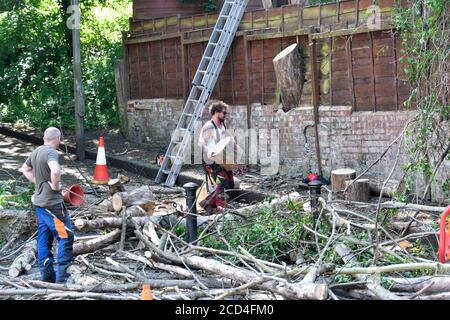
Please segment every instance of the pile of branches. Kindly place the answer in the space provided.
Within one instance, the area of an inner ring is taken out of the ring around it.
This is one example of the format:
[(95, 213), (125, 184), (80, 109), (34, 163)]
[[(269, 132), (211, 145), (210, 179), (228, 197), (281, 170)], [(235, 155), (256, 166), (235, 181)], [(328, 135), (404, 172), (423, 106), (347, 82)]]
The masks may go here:
[[(66, 284), (51, 284), (18, 276), (35, 263), (35, 244), (32, 239), (18, 251), (14, 250), (17, 255), (9, 269), (9, 274), (0, 276), (0, 296), (17, 299), (21, 297), (44, 299), (139, 299), (143, 284), (150, 284), (155, 299), (312, 299), (316, 300), (335, 299), (450, 299), (450, 277), (442, 275), (450, 271), (450, 265), (438, 264), (430, 252), (418, 253), (410, 249), (412, 241), (436, 237), (437, 233), (433, 225), (421, 223), (419, 218), (413, 223), (398, 220), (394, 221), (393, 216), (384, 217), (385, 222), (376, 224), (374, 220), (378, 206), (383, 210), (421, 210), (435, 216), (442, 208), (397, 204), (389, 201), (380, 204), (354, 203), (337, 200), (320, 198), (320, 207), (311, 226), (300, 218), (295, 227), (309, 235), (296, 249), (315, 249), (313, 254), (294, 263), (281, 260), (268, 261), (255, 256), (244, 243), (236, 249), (228, 242), (225, 235), (231, 221), (236, 225), (241, 225), (263, 210), (269, 209), (275, 214), (288, 210), (286, 203), (298, 203), (301, 218), (312, 214), (308, 199), (297, 193), (292, 193), (268, 203), (263, 203), (211, 216), (198, 216), (198, 224), (202, 226), (202, 232), (197, 243), (187, 243), (176, 232), (178, 226), (185, 224), (187, 213), (181, 210), (160, 214), (157, 202), (152, 213), (141, 208), (142, 216), (136, 216), (135, 203), (123, 209), (113, 217), (78, 219), (73, 223), (81, 231), (93, 234), (78, 239), (74, 246), (75, 261), (70, 270), (71, 276)], [(215, 235), (229, 250), (201, 246), (202, 239)], [(317, 228), (321, 224), (326, 224), (328, 228)], [(143, 197), (147, 203), (150, 197)], [(13, 265), (17, 272), (12, 273)], [(375, 238), (375, 231), (380, 233)], [(0, 255), (0, 262), (5, 259)]]

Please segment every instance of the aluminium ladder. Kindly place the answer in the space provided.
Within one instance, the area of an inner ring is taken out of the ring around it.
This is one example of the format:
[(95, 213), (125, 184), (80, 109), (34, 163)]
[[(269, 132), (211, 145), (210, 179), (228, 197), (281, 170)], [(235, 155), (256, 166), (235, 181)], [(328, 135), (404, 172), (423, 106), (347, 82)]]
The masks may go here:
[(172, 135), (170, 143), (161, 166), (155, 180), (158, 184), (162, 182), (163, 178), (167, 175), (165, 185), (169, 187), (173, 187), (182, 168), (187, 149), (190, 145), (191, 138), (194, 132), (196, 122), (200, 120), (205, 106), (208, 101), (220, 74), (221, 70), (230, 48), (248, 2), (248, 0), (225, 0), (203, 55), (199, 64), (198, 70), (194, 76), (191, 90), (182, 112), (175, 131)]

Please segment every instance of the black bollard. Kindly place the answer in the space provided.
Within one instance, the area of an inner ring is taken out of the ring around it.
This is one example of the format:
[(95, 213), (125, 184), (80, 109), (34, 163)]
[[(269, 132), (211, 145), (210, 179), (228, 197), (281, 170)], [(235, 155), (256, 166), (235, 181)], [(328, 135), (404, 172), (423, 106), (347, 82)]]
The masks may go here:
[(315, 218), (317, 219), (319, 214), (318, 210), (319, 206), (319, 202), (318, 199), (321, 194), (321, 190), (322, 182), (319, 180), (314, 180), (310, 182), (309, 181), (308, 185), (310, 193), (311, 201), (310, 200), (311, 208)]
[(199, 186), (196, 183), (190, 182), (182, 186), (186, 192), (186, 205), (188, 209), (188, 214), (186, 218), (186, 240), (189, 244), (197, 240), (197, 220), (196, 213), (197, 215), (196, 206), (196, 192)]

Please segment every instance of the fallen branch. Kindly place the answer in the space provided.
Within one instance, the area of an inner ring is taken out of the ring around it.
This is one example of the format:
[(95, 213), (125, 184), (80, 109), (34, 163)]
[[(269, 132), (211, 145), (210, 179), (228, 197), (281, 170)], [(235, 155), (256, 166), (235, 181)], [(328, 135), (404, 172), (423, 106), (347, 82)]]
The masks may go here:
[(120, 237), (121, 231), (120, 229), (117, 229), (95, 239), (84, 242), (78, 243), (73, 246), (73, 254), (74, 256), (92, 252), (105, 247), (110, 244), (118, 241)]
[(89, 286), (85, 286), (73, 284), (63, 284), (51, 283), (35, 280), (23, 280), (28, 284), (34, 287), (39, 288), (44, 288), (63, 291), (69, 291), (92, 292), (110, 292), (133, 291), (138, 289), (142, 286), (142, 282), (135, 282), (124, 284), (110, 284), (100, 283), (96, 285)]
[[(192, 268), (201, 269), (244, 284), (252, 281), (257, 276), (253, 273), (249, 271), (226, 265), (217, 261), (196, 256), (180, 257), (163, 251), (153, 244), (139, 231), (139, 227), (135, 224), (135, 235), (157, 256), (169, 260), (177, 264), (186, 264)], [(277, 293), (291, 299), (312, 299), (323, 300), (327, 298), (328, 294), (328, 290), (326, 284), (316, 284), (314, 283), (304, 284), (283, 282), (272, 280), (258, 286), (266, 290)]]
[[(376, 295), (379, 299), (386, 300), (399, 300), (403, 299), (403, 298), (392, 293), (388, 290), (383, 287), (379, 283), (378, 279), (371, 277), (365, 276), (360, 273), (354, 273), (355, 277), (360, 281), (366, 281), (367, 288)], [(341, 257), (343, 261), (347, 264), (347, 263), (358, 264), (357, 260), (356, 260), (355, 256), (352, 256), (351, 251), (348, 247), (340, 243), (335, 246), (335, 250), (337, 254)], [(339, 272), (345, 269), (351, 269), (349, 268), (343, 268), (338, 270)], [(350, 268), (353, 269), (370, 269), (368, 268)], [(378, 268), (377, 266), (373, 268)]]
[[(100, 218), (92, 220), (80, 219), (76, 219), (75, 224), (74, 222), (75, 227), (79, 230), (91, 230), (111, 228), (121, 228), (123, 219), (119, 218), (108, 217), (106, 218)], [(136, 217), (132, 219), (139, 225), (142, 226), (147, 222), (146, 217)]]
[[(147, 278), (132, 270), (124, 264), (119, 263), (108, 257), (105, 260), (112, 265), (123, 270), (123, 271), (128, 273), (134, 276), (138, 279), (144, 283), (149, 284), (153, 288), (163, 288), (168, 286), (172, 287), (176, 286), (180, 288), (190, 289), (198, 284), (195, 280), (169, 280), (151, 279)], [(227, 282), (220, 281), (216, 279), (208, 279), (204, 278), (206, 279), (201, 279), (210, 287), (220, 288), (224, 287), (231, 286), (231, 283)]]
[(138, 298), (133, 296), (111, 295), (107, 295), (100, 293), (78, 292), (63, 291), (47, 289), (5, 289), (0, 291), (0, 296), (7, 296), (11, 297), (16, 296), (37, 296), (35, 295), (44, 296), (48, 296), (49, 299), (64, 298), (74, 298), (72, 299), (81, 298), (90, 298), (104, 300), (138, 300)]
[(23, 250), (23, 253), (16, 258), (13, 262), (9, 268), (9, 274), (12, 278), (19, 276), (23, 272), (31, 270), (32, 266), (36, 261), (37, 249), (37, 241), (35, 240), (26, 245)]

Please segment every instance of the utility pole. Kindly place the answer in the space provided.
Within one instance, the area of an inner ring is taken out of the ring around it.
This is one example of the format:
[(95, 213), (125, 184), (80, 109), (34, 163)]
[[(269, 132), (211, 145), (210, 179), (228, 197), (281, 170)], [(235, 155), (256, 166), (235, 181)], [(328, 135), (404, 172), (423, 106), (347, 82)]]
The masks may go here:
[(73, 61), (74, 90), (75, 113), (76, 131), (76, 150), (77, 158), (80, 162), (85, 160), (84, 122), (85, 106), (84, 98), (84, 94), (81, 73), (80, 34), (80, 12), (78, 4), (78, 0), (72, 0), (72, 6), (75, 16), (75, 22), (72, 26)]

